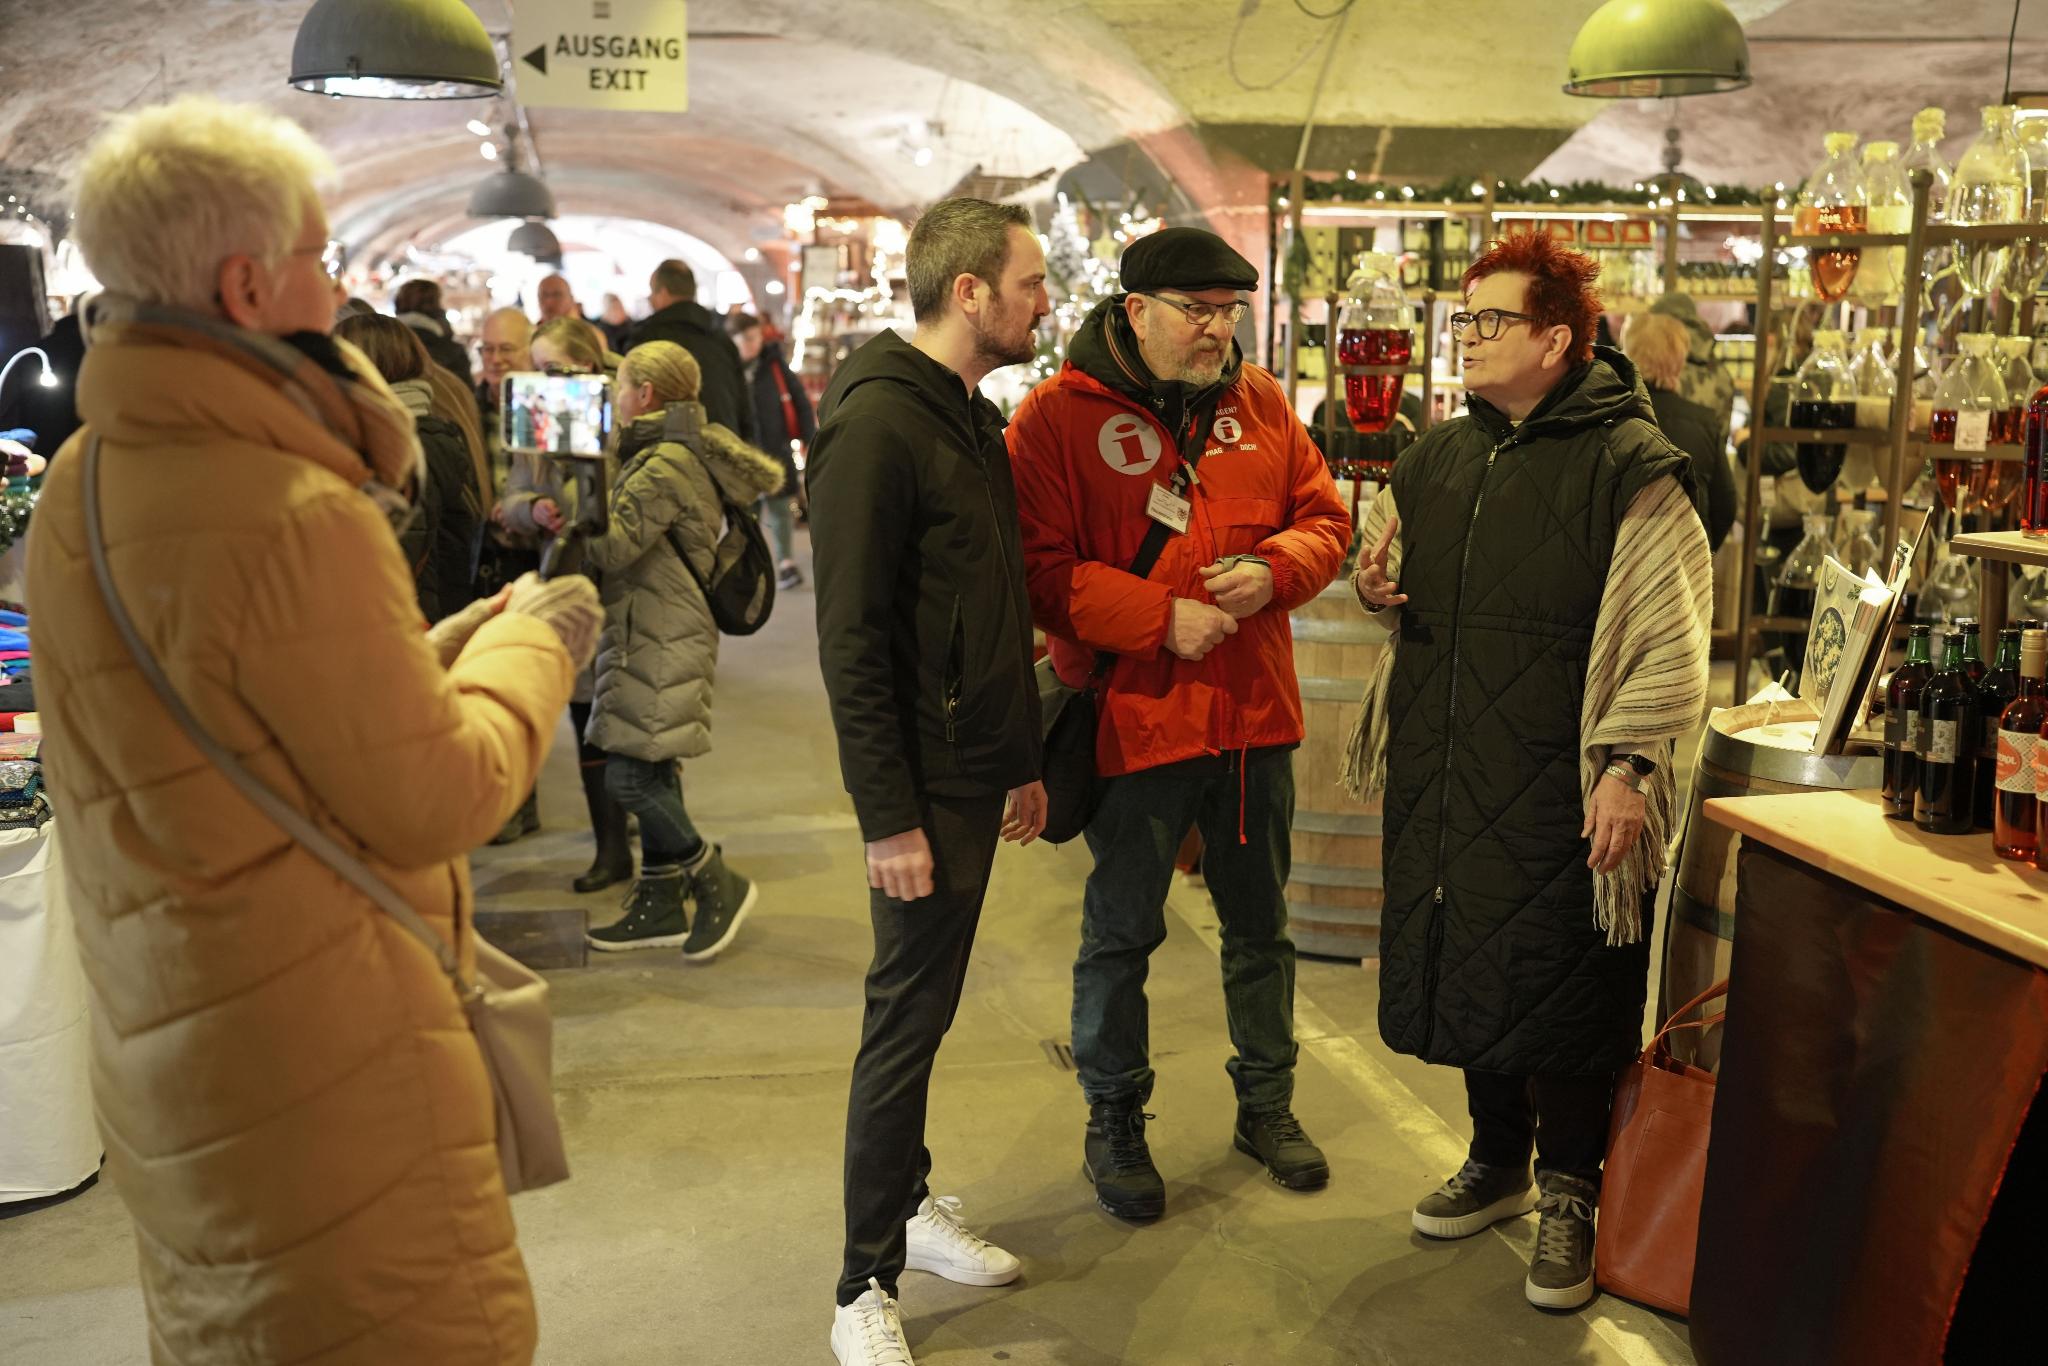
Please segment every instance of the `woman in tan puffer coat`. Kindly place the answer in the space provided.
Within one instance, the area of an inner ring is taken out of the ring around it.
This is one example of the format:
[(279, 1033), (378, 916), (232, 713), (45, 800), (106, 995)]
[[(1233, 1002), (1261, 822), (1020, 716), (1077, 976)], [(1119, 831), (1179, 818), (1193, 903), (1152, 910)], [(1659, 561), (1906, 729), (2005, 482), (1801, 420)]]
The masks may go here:
[(684, 807), (677, 762), (709, 752), (713, 684), (720, 635), (696, 576), (710, 574), (730, 503), (747, 510), (783, 480), (779, 462), (704, 418), (697, 361), (678, 344), (654, 341), (632, 349), (620, 366), (616, 403), (619, 431), (608, 532), (587, 544), (587, 562), (601, 572), (606, 625), (599, 645), (589, 744), (606, 753), (606, 784), (613, 798), (640, 818), (642, 871), (621, 921), (589, 933), (590, 946), (604, 951), (681, 945), (686, 962), (707, 962), (727, 946), (758, 897), (753, 883), (726, 868), (720, 851), (699, 836)]
[(194, 747), (133, 662), (100, 595), (84, 531), (82, 449), (99, 441), (104, 535), (115, 590), (198, 722), (275, 792), (358, 856), (455, 947), (466, 973), (475, 958), (467, 853), (492, 835), (532, 781), (599, 620), (592, 590), (524, 582), (429, 633), (390, 522), (421, 473), (412, 419), (357, 350), (329, 339), (333, 289), (320, 264), (328, 226), (312, 187), (325, 159), (298, 128), (262, 110), (190, 97), (119, 120), (85, 158), (75, 216), (77, 241), (111, 294), (90, 302), (77, 402), (86, 424), (52, 468), (30, 536), (30, 578), (47, 769), (66, 844), (65, 872), (91, 992), (95, 1094), (110, 1180), (134, 1218), (153, 1363), (164, 1366), (524, 1366), (536, 1348), (535, 1312), (496, 1155), (490, 1082), (454, 990), (427, 948), (273, 824)]

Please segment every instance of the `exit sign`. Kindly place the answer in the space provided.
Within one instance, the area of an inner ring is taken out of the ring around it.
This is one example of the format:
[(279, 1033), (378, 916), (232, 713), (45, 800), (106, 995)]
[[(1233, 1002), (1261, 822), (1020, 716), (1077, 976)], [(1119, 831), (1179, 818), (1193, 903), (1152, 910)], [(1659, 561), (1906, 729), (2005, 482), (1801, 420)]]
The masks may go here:
[(681, 112), (687, 109), (687, 21), (685, 0), (521, 0), (513, 9), (512, 55), (517, 96), (529, 106), (647, 112)]

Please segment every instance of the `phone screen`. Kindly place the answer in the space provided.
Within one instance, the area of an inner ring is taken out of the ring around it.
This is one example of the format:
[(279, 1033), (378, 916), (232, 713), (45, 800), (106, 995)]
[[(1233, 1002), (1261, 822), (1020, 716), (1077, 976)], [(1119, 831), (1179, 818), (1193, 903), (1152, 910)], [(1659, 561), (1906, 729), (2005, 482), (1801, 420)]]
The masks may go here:
[(612, 426), (612, 381), (604, 375), (557, 375), (535, 372), (516, 372), (505, 376), (501, 408), (503, 441), (509, 450), (554, 456), (593, 458), (602, 457)]

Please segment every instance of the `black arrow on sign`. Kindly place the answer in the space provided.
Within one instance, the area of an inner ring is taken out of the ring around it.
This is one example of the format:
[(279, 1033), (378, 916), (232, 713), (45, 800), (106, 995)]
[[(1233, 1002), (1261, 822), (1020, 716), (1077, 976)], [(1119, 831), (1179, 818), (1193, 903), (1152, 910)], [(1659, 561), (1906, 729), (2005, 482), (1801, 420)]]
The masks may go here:
[(531, 65), (542, 74), (547, 74), (547, 50), (544, 43), (523, 56), (523, 60)]

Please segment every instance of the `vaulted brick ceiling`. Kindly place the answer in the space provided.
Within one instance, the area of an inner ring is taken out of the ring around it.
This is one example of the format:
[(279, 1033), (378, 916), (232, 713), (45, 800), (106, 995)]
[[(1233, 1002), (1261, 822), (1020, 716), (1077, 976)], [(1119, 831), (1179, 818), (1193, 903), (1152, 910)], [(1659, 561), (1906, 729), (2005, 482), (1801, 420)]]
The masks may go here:
[[(692, 110), (680, 116), (530, 110), (542, 161), (564, 211), (644, 218), (682, 228), (731, 256), (778, 230), (782, 204), (812, 191), (907, 208), (941, 193), (971, 168), (1027, 175), (1106, 149), (1139, 149), (1214, 219), (1263, 220), (1263, 174), (1292, 166), (1323, 58), (1331, 0), (690, 0)], [(1467, 172), (1629, 175), (1652, 171), (1674, 106), (1685, 128), (1688, 165), (1711, 180), (1796, 178), (1827, 125), (1897, 136), (1920, 103), (1948, 103), (1958, 143), (1968, 138), (1974, 105), (1996, 91), (2010, 6), (2000, 0), (1731, 0), (1750, 30), (1759, 87), (1741, 94), (1652, 105), (1576, 100), (1558, 91), (1570, 38), (1599, 0), (1361, 0), (1345, 24), (1317, 104), (1308, 165), (1422, 178)], [(65, 175), (103, 113), (190, 89), (265, 102), (306, 122), (343, 166), (335, 216), (359, 243), (435, 242), (460, 229), (469, 186), (489, 170), (464, 122), (506, 118), (473, 101), (424, 104), (315, 99), (283, 84), (294, 33), (311, 0), (0, 0), (0, 170)], [(2048, 0), (2030, 0), (2039, 13), (2021, 37), (2019, 73), (2048, 88)], [(941, 124), (930, 166), (910, 158), (918, 126)], [(490, 28), (508, 27), (506, 0), (471, 0)]]

